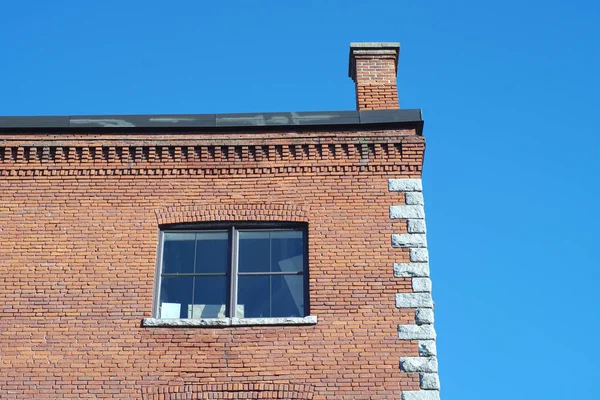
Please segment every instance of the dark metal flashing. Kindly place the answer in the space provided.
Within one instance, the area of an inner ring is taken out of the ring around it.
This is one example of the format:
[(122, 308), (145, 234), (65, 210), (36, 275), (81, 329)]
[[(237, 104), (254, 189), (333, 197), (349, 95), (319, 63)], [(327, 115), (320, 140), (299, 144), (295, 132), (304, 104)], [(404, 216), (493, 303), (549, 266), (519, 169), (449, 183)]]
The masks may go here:
[(155, 115), (115, 115), (28, 117), (0, 116), (0, 131), (62, 130), (85, 129), (103, 130), (107, 128), (123, 131), (148, 131), (153, 128), (162, 130), (172, 128), (179, 130), (205, 128), (213, 130), (221, 128), (237, 129), (262, 127), (267, 128), (338, 126), (350, 126), (404, 124), (415, 124), (419, 134), (423, 122), (420, 109), (410, 110), (339, 111), (323, 112), (246, 113), (242, 114), (185, 114)]

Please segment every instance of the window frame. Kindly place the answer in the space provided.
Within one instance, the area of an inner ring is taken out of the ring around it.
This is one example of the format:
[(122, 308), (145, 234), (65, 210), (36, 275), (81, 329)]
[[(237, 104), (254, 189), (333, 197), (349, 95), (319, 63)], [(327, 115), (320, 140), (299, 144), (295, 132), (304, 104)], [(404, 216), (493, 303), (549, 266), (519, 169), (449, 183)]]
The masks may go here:
[(263, 231), (268, 232), (286, 230), (294, 230), (302, 232), (303, 242), (303, 269), (301, 273), (264, 272), (252, 273), (254, 272), (240, 274), (247, 276), (251, 275), (268, 276), (303, 275), (303, 298), (304, 314), (297, 317), (265, 317), (261, 319), (305, 318), (310, 316), (309, 282), (308, 253), (308, 224), (304, 222), (234, 222), (202, 222), (167, 224), (159, 226), (155, 280), (153, 297), (154, 301), (152, 312), (153, 318), (163, 321), (169, 321), (160, 317), (160, 297), (162, 280), (164, 237), (166, 233), (194, 233), (212, 231), (226, 231), (228, 236), (228, 252), (227, 269), (225, 275), (227, 279), (226, 308), (225, 318), (185, 318), (185, 320), (214, 319), (218, 320), (237, 319), (237, 307), (239, 268), (239, 232), (246, 231)]

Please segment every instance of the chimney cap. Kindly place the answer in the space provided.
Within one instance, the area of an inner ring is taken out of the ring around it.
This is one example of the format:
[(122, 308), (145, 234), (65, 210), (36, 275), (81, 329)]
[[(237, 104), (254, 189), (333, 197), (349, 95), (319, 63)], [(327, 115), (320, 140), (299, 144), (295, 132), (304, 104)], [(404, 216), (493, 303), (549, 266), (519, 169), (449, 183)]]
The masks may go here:
[(400, 46), (400, 42), (350, 42), (350, 48), (352, 49), (356, 48), (365, 49), (373, 49), (390, 48), (399, 50)]
[(400, 49), (400, 42), (350, 42), (349, 65), (349, 74), (348, 76), (354, 80), (355, 78), (355, 61), (354, 56), (355, 52), (360, 52), (364, 54), (372, 50), (374, 54), (378, 54), (381, 50), (387, 52), (391, 51), (395, 52), (395, 66), (397, 72), (398, 64), (398, 60)]

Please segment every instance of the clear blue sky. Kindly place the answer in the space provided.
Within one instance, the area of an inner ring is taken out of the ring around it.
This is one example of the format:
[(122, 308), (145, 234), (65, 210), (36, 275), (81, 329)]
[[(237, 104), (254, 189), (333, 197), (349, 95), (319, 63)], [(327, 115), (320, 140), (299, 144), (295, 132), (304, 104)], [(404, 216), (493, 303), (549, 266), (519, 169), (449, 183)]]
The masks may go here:
[(600, 150), (597, 116), (600, 103), (600, 5), (594, 1), (347, 1), (125, 1), (24, 1), (0, 3), (0, 115), (42, 115), (354, 110), (354, 87), (346, 72), (350, 41), (398, 41), (402, 44), (398, 81), (402, 108), (423, 108), (428, 145), (424, 177), (443, 400), (546, 399), (598, 398), (599, 379), (600, 279), (598, 249)]

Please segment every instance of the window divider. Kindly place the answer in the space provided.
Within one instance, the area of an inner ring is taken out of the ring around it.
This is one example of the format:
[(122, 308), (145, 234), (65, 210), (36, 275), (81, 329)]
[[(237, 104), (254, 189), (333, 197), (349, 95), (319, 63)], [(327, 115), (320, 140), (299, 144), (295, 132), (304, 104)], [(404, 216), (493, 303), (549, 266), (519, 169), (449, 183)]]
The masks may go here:
[(227, 273), (220, 273), (214, 272), (216, 273), (164, 273), (160, 275), (163, 277), (194, 277), (213, 276), (227, 276)]
[(272, 272), (239, 272), (238, 275), (243, 276), (266, 276), (285, 275), (302, 275), (303, 271), (288, 272), (280, 271), (276, 271)]
[(230, 233), (231, 241), (232, 243), (231, 260), (229, 268), (231, 279), (230, 288), (229, 311), (229, 315), (233, 318), (237, 317), (237, 297), (238, 281), (239, 239), (238, 230), (234, 227), (232, 227)]
[[(273, 232), (269, 231), (269, 272), (272, 272), (273, 268), (272, 263), (272, 233)], [(272, 308), (272, 277), (273, 276), (269, 275), (269, 316), (273, 315)]]
[[(194, 273), (196, 272), (197, 252), (197, 241), (198, 233), (194, 233), (194, 250), (193, 269)], [(192, 296), (191, 300), (192, 304), (192, 318), (194, 318), (194, 312), (195, 296), (196, 280), (194, 276), (192, 279)]]

